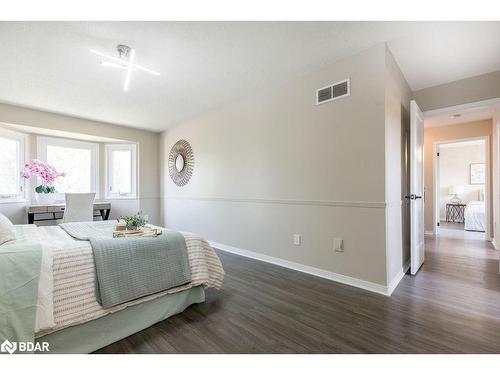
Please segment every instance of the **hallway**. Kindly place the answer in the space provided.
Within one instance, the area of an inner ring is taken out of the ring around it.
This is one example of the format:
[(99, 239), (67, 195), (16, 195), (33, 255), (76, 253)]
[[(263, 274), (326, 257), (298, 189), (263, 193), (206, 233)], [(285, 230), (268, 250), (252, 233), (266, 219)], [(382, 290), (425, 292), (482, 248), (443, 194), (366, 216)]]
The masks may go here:
[(464, 223), (450, 223), (443, 221), (439, 223), (440, 225), (439, 233), (441, 238), (451, 238), (467, 240), (478, 240), (483, 241), (487, 240), (487, 236), (485, 232), (473, 231), (464, 231)]

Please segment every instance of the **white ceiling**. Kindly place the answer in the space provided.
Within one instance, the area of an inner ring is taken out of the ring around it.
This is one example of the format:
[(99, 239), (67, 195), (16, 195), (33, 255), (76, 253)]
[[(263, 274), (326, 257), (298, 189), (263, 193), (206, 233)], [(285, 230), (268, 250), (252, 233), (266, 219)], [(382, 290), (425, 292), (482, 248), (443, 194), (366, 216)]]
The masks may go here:
[(482, 106), (480, 107), (473, 107), (471, 108), (458, 110), (429, 117), (426, 117), (424, 121), (424, 126), (427, 127), (444, 126), (490, 119), (494, 117), (496, 106)]
[[(307, 72), (382, 42), (387, 42), (411, 87), (415, 90), (500, 69), (500, 22), (486, 23), (460, 22), (456, 23), (400, 22), (200, 22), (0, 22), (0, 102), (9, 103), (108, 122), (160, 131), (203, 112), (223, 105), (260, 89), (286, 80), (295, 75)], [(127, 44), (136, 50), (136, 62), (160, 72), (160, 77), (134, 72), (129, 92), (123, 92), (123, 71), (103, 68), (97, 62), (101, 59), (88, 51), (94, 49), (113, 54), (118, 43)]]

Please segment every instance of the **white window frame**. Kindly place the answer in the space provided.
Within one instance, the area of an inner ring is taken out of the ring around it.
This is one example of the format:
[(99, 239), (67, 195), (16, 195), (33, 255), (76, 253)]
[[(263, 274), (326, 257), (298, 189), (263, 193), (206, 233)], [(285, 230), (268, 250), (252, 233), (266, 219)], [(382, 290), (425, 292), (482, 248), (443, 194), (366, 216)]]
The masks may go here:
[[(106, 182), (105, 195), (107, 199), (137, 199), (137, 144), (105, 144), (106, 164)], [(114, 151), (118, 151), (121, 150), (131, 151), (131, 169), (132, 167), (131, 176), (131, 193), (116, 193), (112, 192), (113, 180), (113, 168), (111, 154)]]
[[(47, 146), (53, 146), (62, 147), (83, 149), (91, 151), (91, 171), (95, 171), (91, 175), (90, 185), (92, 190), (88, 193), (96, 193), (95, 198), (99, 199), (99, 144), (97, 143), (85, 142), (77, 140), (68, 139), (51, 137), (37, 136), (37, 158), (47, 163)], [(57, 193), (56, 198), (59, 201), (65, 201), (65, 193)], [(42, 181), (37, 181), (39, 185)]]
[(26, 201), (26, 180), (21, 176), (26, 160), (26, 153), (27, 135), (25, 134), (12, 131), (1, 128), (0, 131), (0, 137), (10, 139), (15, 141), (19, 143), (19, 148), (17, 157), (18, 159), (18, 177), (19, 189), (18, 194), (12, 195), (0, 194), (0, 203), (18, 203)]

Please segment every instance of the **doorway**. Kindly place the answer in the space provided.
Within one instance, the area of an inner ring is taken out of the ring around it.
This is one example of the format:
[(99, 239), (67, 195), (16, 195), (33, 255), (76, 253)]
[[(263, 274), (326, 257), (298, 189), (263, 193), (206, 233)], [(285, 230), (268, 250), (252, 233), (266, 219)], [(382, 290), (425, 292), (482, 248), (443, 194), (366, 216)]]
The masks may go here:
[(477, 137), (466, 139), (438, 142), (433, 146), (436, 151), (434, 155), (435, 173), (434, 183), (435, 201), (435, 234), (443, 236), (470, 239), (488, 239), (487, 235), (489, 226), (490, 201), (489, 196), (490, 169), (489, 152), (489, 137)]
[[(411, 176), (423, 172), (423, 217), (415, 214), (420, 210), (410, 208), (408, 218), (412, 224), (410, 230), (410, 261), (419, 260), (414, 273), (424, 261), (424, 255), (428, 250), (428, 241), (415, 241), (414, 237), (429, 237), (429, 241), (438, 244), (447, 237), (464, 240), (464, 249), (468, 249), (472, 244), (471, 239), (481, 248), (499, 247), (494, 234), (500, 233), (499, 214), (499, 186), (500, 98), (421, 112), (416, 103), (412, 100), (409, 146), (418, 146), (420, 137), (414, 137), (413, 130), (422, 127), (424, 143), (423, 164), (407, 163), (411, 175), (406, 182), (411, 182)], [(410, 194), (405, 197), (413, 204), (419, 201), (420, 196), (415, 188), (409, 184)], [(476, 153), (474, 157), (465, 157), (465, 147), (474, 147)], [(414, 160), (420, 160), (418, 153), (410, 152), (410, 156), (414, 156)], [(460, 181), (454, 178), (460, 173)], [(420, 250), (423, 242), (425, 250)]]
[(494, 241), (498, 211), (498, 163), (498, 117), (500, 113), (500, 98), (428, 111), (425, 112), (425, 170), (425, 186), (427, 198), (425, 206), (425, 235), (430, 236), (438, 236), (451, 233), (461, 238), (471, 238)]

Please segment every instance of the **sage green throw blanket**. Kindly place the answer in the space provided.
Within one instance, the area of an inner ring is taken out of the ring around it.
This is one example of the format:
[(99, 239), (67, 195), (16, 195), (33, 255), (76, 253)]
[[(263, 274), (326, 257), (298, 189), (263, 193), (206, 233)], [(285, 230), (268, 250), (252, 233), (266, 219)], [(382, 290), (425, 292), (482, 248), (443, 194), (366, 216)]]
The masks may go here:
[(28, 242), (15, 243), (17, 244), (0, 246), (0, 344), (7, 340), (14, 342), (33, 342), (34, 338), (39, 278), (41, 265), (42, 249), (39, 244)]
[(97, 300), (106, 308), (185, 284), (191, 282), (191, 271), (184, 236), (178, 232), (164, 230), (162, 235), (155, 237), (145, 237), (113, 238), (112, 233), (116, 222), (84, 222), (59, 224), (74, 239), (90, 241), (93, 252), (97, 277)]

